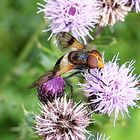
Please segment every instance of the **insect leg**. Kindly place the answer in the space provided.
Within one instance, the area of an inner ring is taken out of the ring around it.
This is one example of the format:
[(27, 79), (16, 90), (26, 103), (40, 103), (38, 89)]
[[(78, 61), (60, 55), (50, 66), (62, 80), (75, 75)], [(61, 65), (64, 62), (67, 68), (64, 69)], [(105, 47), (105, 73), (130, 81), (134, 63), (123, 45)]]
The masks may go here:
[(70, 82), (69, 82), (67, 78), (64, 78), (64, 79), (66, 83), (70, 88), (70, 92), (71, 96), (69, 97), (73, 98), (73, 87)]
[(75, 72), (70, 75), (64, 78), (68, 78), (67, 79), (72, 77), (76, 75), (81, 73), (81, 71), (77, 71)]

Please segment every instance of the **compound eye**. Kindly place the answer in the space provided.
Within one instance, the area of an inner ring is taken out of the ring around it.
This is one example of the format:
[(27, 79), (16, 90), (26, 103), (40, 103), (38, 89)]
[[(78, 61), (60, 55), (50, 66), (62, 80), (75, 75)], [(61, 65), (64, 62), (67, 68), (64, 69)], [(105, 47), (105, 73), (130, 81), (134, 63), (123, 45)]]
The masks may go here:
[(87, 66), (92, 69), (97, 68), (98, 68), (98, 62), (97, 57), (93, 56), (94, 55), (89, 55), (88, 59), (87, 60)]

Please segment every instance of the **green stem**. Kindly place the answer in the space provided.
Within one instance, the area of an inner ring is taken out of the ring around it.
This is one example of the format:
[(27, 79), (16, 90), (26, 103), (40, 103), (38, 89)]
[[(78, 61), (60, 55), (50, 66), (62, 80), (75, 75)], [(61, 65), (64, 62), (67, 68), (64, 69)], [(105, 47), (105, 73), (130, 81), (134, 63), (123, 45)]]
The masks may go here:
[(24, 49), (17, 60), (16, 65), (15, 67), (26, 60), (27, 56), (28, 57), (34, 46), (33, 44), (35, 43), (40, 33), (41, 29), (44, 24), (40, 24), (39, 29), (38, 27), (36, 31), (30, 40), (29, 39), (29, 43), (28, 41)]
[(12, 81), (12, 77), (13, 79), (12, 75), (15, 70), (15, 68), (16, 68), (23, 62), (24, 62), (29, 55), (32, 50), (34, 46), (33, 44), (36, 42), (39, 35), (44, 24), (44, 22), (42, 25), (42, 22), (35, 32), (31, 38), (27, 43), (28, 44), (26, 44), (24, 49), (15, 63), (15, 65), (11, 68), (11, 72), (10, 70), (9, 73), (4, 77), (3, 82), (1, 85), (1, 87), (5, 86), (6, 85), (11, 81)]

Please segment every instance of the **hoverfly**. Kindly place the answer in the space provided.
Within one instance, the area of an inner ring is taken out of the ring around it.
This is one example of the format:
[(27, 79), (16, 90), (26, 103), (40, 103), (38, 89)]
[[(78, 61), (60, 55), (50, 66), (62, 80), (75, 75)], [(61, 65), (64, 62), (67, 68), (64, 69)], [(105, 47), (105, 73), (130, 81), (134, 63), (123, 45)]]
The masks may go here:
[(56, 37), (58, 45), (61, 51), (66, 51), (67, 49), (67, 53), (60, 57), (57, 61), (55, 65), (53, 70), (47, 73), (42, 76), (30, 86), (31, 88), (34, 87), (38, 87), (49, 80), (53, 78), (61, 75), (72, 70), (82, 71), (86, 69), (89, 69), (100, 68), (100, 69), (104, 67), (104, 63), (103, 62), (102, 57), (98, 51), (96, 50), (94, 50), (90, 51), (86, 50), (86, 46), (82, 45), (79, 41), (70, 34), (66, 32), (59, 32)]
[(66, 32), (61, 32), (57, 34), (56, 37), (58, 45), (61, 51), (66, 51), (67, 53), (60, 57), (57, 61), (55, 65), (53, 70), (47, 73), (42, 76), (30, 86), (31, 88), (34, 87), (38, 87), (42, 85), (44, 83), (55, 77), (59, 76), (72, 70), (76, 70), (79, 72), (80, 72), (86, 69), (102, 68), (104, 67), (104, 63), (103, 62), (102, 57), (98, 51), (97, 50), (93, 50), (89, 51), (85, 49), (87, 48), (83, 45), (75, 38), (70, 34)]

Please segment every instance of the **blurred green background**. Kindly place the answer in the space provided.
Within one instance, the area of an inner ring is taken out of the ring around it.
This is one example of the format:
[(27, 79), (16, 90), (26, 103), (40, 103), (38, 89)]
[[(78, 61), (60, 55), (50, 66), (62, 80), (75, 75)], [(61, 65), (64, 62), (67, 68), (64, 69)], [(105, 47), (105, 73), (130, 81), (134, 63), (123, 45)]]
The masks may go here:
[[(54, 38), (49, 41), (47, 39), (50, 33), (42, 33), (42, 30), (48, 26), (44, 21), (43, 14), (36, 14), (37, 10), (37, 0), (32, 1), (26, 0), (2, 0), (0, 4), (0, 140), (38, 140), (39, 138), (35, 135), (30, 126), (32, 124), (30, 118), (30, 114), (26, 113), (25, 109), (28, 111), (36, 113), (38, 110), (38, 100), (36, 94), (36, 90), (32, 90), (26, 89), (35, 79), (53, 66), (55, 62), (62, 54), (53, 42), (54, 42)], [(96, 44), (97, 49), (101, 51), (105, 51), (105, 57), (106, 61), (110, 60), (113, 56), (119, 52), (121, 60), (120, 64), (133, 59), (136, 60), (135, 67), (135, 73), (140, 75), (140, 14), (130, 13), (126, 18), (125, 23), (118, 23), (112, 28), (106, 27), (103, 31), (100, 37), (99, 37), (93, 41), (93, 44)], [(133, 109), (130, 109), (130, 114), (132, 118), (123, 119), (123, 121), (120, 117), (115, 128), (114, 128), (112, 119), (105, 116), (94, 115), (93, 117), (97, 122), (91, 126), (90, 129), (94, 133), (98, 131), (102, 132), (107, 134), (107, 136), (111, 136), (111, 140), (140, 140), (140, 110), (137, 108)], [(71, 82), (75, 85), (78, 81), (78, 79), (72, 78)], [(76, 86), (75, 91), (80, 93), (78, 95), (82, 95), (82, 91), (77, 90), (78, 86)], [(75, 94), (75, 100), (78, 100), (77, 94)]]

